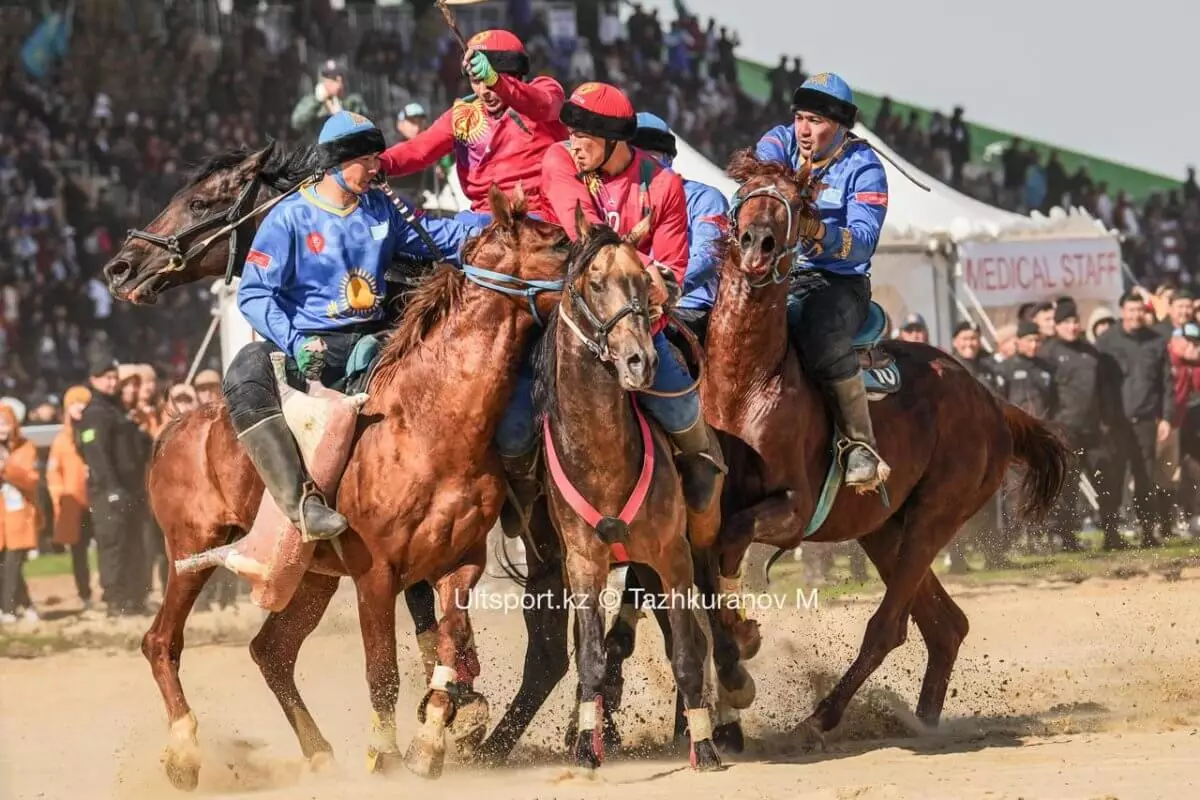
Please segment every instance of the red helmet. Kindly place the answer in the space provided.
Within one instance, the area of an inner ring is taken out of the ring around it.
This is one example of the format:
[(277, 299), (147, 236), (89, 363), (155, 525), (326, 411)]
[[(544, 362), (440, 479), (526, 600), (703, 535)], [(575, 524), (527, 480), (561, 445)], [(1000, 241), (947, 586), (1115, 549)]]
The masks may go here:
[(500, 29), (483, 30), (471, 37), (467, 43), (468, 49), (474, 49), (485, 54), (496, 72), (509, 74), (523, 78), (529, 73), (530, 63), (523, 44), (519, 38), (511, 32)]
[(629, 99), (620, 89), (605, 83), (592, 82), (580, 85), (564, 104), (560, 113), (560, 121), (569, 128), (612, 141), (630, 141), (637, 131), (637, 121), (634, 109)]

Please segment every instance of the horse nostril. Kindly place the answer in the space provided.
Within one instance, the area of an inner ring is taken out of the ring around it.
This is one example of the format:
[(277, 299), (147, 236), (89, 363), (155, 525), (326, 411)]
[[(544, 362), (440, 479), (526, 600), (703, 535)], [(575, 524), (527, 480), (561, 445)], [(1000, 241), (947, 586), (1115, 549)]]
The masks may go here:
[(627, 367), (634, 369), (639, 368), (642, 364), (642, 359), (641, 355), (636, 353), (629, 356), (626, 360)]
[(762, 253), (770, 253), (774, 250), (775, 244), (775, 240), (773, 236), (768, 234), (763, 240), (761, 246)]
[(753, 238), (748, 230), (747, 232), (744, 232), (740, 238), (740, 244), (743, 249), (748, 249), (752, 246), (753, 242)]
[(127, 261), (121, 260), (113, 260), (103, 269), (103, 273), (110, 283), (121, 282), (127, 277), (131, 270), (131, 266)]

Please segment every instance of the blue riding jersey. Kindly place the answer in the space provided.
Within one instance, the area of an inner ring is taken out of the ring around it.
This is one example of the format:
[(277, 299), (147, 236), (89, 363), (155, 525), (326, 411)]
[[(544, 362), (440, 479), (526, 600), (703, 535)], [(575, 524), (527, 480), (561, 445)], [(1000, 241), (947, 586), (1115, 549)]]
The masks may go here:
[(716, 244), (727, 234), (729, 202), (718, 189), (700, 182), (684, 179), (684, 185), (689, 223), (688, 233), (689, 259), (678, 307), (688, 309), (710, 310), (714, 302), (718, 281), (719, 258), (716, 254)]
[[(382, 191), (373, 189), (363, 194), (348, 208), (339, 208), (324, 200), (310, 185), (283, 200), (270, 211), (255, 235), (238, 291), (238, 308), (254, 330), (293, 357), (305, 336), (348, 329), (384, 318), (385, 273), (396, 254), (422, 259), (434, 257), (416, 233)], [(449, 261), (458, 265), (463, 244), (479, 230), (451, 219), (424, 218), (421, 223)]]
[[(818, 183), (817, 205), (826, 230), (821, 242), (804, 242), (798, 250), (793, 268), (822, 270), (841, 275), (869, 275), (872, 258), (878, 244), (888, 207), (888, 185), (883, 165), (870, 145), (861, 139), (849, 139), (841, 146), (834, 146), (832, 154), (813, 163), (813, 174)], [(804, 160), (798, 149), (794, 126), (780, 125), (765, 133), (756, 146), (756, 156), (761, 160), (783, 163), (796, 170)]]

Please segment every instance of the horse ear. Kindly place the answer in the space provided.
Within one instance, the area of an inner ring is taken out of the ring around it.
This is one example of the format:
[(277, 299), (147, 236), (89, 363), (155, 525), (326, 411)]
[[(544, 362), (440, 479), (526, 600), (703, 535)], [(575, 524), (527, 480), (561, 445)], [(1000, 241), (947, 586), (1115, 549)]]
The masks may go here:
[(754, 173), (760, 162), (751, 148), (743, 148), (733, 153), (726, 169), (726, 174), (740, 184), (748, 180)]
[(249, 156), (238, 168), (239, 178), (242, 182), (248, 181), (263, 170), (273, 154), (276, 144), (275, 140), (269, 138), (267, 145)]
[(523, 186), (523, 182), (519, 180), (514, 187), (513, 194), (511, 200), (511, 208), (513, 217), (525, 214), (527, 207), (527, 200)]
[(635, 249), (639, 249), (650, 232), (653, 215), (653, 208), (644, 218), (643, 217), (631, 231), (624, 237), (624, 241), (632, 245)]
[(577, 200), (575, 214), (575, 223), (579, 241), (583, 242), (589, 239), (593, 232), (593, 226), (584, 213), (581, 202)]
[(489, 201), (493, 217), (499, 228), (506, 231), (513, 230), (513, 210), (508, 197), (500, 189), (494, 182), (488, 190)]

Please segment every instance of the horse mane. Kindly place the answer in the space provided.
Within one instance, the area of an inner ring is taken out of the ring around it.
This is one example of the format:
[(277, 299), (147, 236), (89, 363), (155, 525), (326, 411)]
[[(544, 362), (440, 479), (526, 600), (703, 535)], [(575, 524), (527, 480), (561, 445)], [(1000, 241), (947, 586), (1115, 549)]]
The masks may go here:
[[(557, 413), (558, 401), (555, 377), (557, 369), (557, 357), (556, 338), (559, 316), (557, 312), (549, 319), (540, 341), (536, 344), (533, 355), (534, 376), (533, 395), (536, 425), (541, 425), (545, 417)], [(569, 259), (562, 303), (566, 301), (566, 291), (582, 274), (584, 270), (596, 257), (604, 247), (623, 244), (624, 240), (608, 225), (595, 224), (591, 235), (584, 244), (573, 243)]]
[(417, 347), (437, 324), (455, 313), (461, 306), (463, 289), (465, 281), (463, 272), (450, 265), (443, 263), (421, 282), (419, 286), (406, 294), (404, 311), (401, 318), (381, 353), (378, 369), (392, 366)]
[[(260, 173), (263, 182), (276, 191), (285, 191), (316, 171), (318, 164), (316, 149), (312, 146), (300, 146), (289, 150), (276, 145), (272, 150)], [(191, 188), (214, 175), (238, 167), (259, 150), (244, 146), (231, 151), (214, 154), (193, 167), (183, 188)]]
[[(786, 164), (777, 161), (759, 159), (752, 148), (744, 148), (733, 152), (726, 168), (726, 175), (739, 184), (739, 188), (751, 180), (757, 178), (772, 181), (783, 180), (796, 184), (802, 191), (808, 186), (810, 171), (807, 167), (797, 171)], [(737, 246), (732, 225), (727, 235), (710, 243), (709, 248), (722, 265), (729, 258), (731, 250), (736, 254)]]

